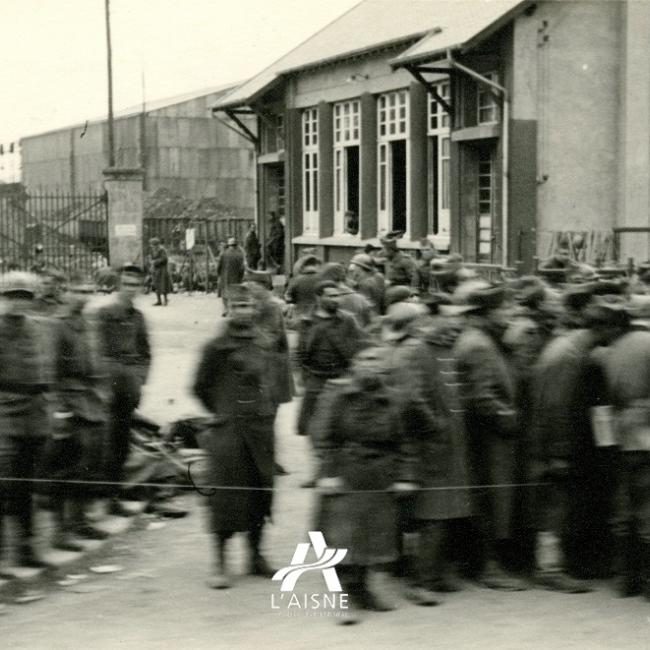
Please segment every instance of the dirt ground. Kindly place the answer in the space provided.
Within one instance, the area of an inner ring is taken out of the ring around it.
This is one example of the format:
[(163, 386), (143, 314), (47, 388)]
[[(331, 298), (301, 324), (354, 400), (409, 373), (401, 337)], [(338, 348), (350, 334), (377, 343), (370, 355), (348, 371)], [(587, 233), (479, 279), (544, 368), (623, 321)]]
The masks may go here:
[[(9, 605), (0, 616), (0, 648), (55, 649), (261, 648), (367, 648), (576, 649), (650, 649), (650, 604), (639, 599), (618, 599), (610, 584), (599, 584), (592, 594), (567, 596), (534, 589), (520, 593), (496, 593), (468, 583), (464, 591), (448, 596), (443, 605), (433, 608), (415, 607), (400, 597), (398, 583), (390, 585), (400, 605), (395, 612), (368, 615), (360, 625), (348, 627), (336, 626), (333, 619), (271, 609), (271, 596), (280, 593), (277, 582), (241, 575), (232, 590), (212, 591), (204, 585), (211, 567), (211, 541), (206, 529), (201, 496), (193, 494), (184, 498), (192, 513), (186, 518), (131, 532), (115, 543), (107, 563), (120, 565), (122, 570), (106, 576), (88, 577), (80, 594), (53, 583), (43, 600), (26, 605)], [(169, 308), (152, 308), (149, 295), (140, 299), (150, 327), (155, 359), (141, 411), (161, 423), (201, 411), (189, 392), (200, 348), (213, 332), (220, 315), (219, 301), (213, 296), (178, 296), (173, 296)], [(296, 402), (282, 407), (277, 420), (278, 458), (291, 474), (278, 479), (273, 519), (265, 543), (269, 560), (276, 568), (289, 564), (297, 543), (307, 541), (314, 494), (298, 486), (312, 472), (308, 443), (294, 434)], [(322, 577), (311, 573), (300, 580), (298, 594), (321, 593), (324, 589)], [(237, 571), (244, 573), (244, 543), (236, 538), (230, 557)]]

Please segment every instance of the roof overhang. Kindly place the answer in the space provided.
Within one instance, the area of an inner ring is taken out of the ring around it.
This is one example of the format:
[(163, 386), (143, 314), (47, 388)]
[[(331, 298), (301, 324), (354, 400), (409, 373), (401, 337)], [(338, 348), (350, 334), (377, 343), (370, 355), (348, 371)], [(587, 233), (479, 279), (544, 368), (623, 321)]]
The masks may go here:
[(534, 0), (522, 0), (495, 19), (486, 24), (470, 37), (461, 41), (446, 42), (437, 47), (436, 42), (444, 39), (444, 29), (438, 28), (430, 31), (419, 41), (410, 48), (389, 62), (393, 70), (414, 66), (440, 59), (448, 58), (449, 52), (464, 53), (470, 51), (510, 22), (517, 14), (534, 4)]

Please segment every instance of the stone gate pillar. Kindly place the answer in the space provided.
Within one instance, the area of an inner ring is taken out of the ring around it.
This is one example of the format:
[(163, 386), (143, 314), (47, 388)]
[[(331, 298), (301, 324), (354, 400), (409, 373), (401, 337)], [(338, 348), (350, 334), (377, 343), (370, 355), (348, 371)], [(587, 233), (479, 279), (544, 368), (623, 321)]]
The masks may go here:
[(109, 168), (104, 171), (104, 186), (107, 193), (108, 207), (108, 223), (109, 257), (110, 265), (115, 269), (127, 263), (136, 263), (142, 267), (143, 233), (143, 213), (144, 209), (143, 194), (143, 184), (144, 172), (140, 169), (131, 169)]

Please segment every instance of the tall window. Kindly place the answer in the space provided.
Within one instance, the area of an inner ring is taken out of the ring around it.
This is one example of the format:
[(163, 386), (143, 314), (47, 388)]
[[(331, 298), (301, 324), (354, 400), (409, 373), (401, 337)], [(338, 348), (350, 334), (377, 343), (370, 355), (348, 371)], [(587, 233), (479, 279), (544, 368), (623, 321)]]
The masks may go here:
[[(478, 124), (489, 124), (499, 122), (499, 108), (495, 96), (485, 84), (479, 82), (477, 95), (478, 107)], [(482, 75), (491, 81), (498, 83), (498, 76), (496, 72), (490, 72)]]
[[(435, 235), (450, 236), (450, 117), (442, 105), (430, 93), (429, 98), (428, 125), (429, 145), (429, 195), (430, 217), (430, 231)], [(450, 97), (450, 84), (448, 80), (435, 85), (438, 95), (449, 103)]]
[(479, 212), (478, 235), (478, 251), (477, 261), (482, 262), (492, 262), (493, 244), (494, 196), (494, 164), (493, 149), (489, 147), (482, 147), (479, 152), (478, 167), (478, 200)]
[(334, 125), (334, 188), (335, 234), (346, 233), (357, 235), (359, 230), (360, 162), (360, 100), (354, 100), (335, 104), (333, 113)]
[(378, 99), (378, 203), (379, 207), (378, 222), (379, 233), (391, 230), (407, 231), (407, 150), (409, 133), (408, 128), (408, 90), (401, 90), (380, 95)]
[(303, 167), (303, 232), (311, 234), (317, 234), (319, 217), (318, 208), (318, 110), (314, 108), (305, 110), (302, 115), (302, 145)]

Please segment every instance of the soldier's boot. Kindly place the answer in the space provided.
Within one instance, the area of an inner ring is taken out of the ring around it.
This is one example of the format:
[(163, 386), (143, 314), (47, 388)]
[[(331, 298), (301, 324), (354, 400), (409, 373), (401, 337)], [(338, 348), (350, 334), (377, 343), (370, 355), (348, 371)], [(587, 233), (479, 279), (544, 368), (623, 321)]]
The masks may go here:
[(441, 522), (428, 522), (420, 532), (418, 540), (418, 584), (432, 591), (443, 593), (450, 593), (460, 591), (461, 587), (455, 578), (450, 563), (447, 558), (446, 547), (446, 526)]
[(592, 590), (583, 582), (575, 579), (565, 573), (562, 568), (563, 560), (560, 542), (559, 538), (552, 532), (546, 531), (538, 533), (536, 543), (536, 568), (532, 577), (533, 583), (546, 589), (563, 593), (574, 594), (588, 593)]
[(208, 580), (208, 586), (213, 589), (229, 589), (232, 585), (232, 581), (228, 570), (226, 558), (226, 547), (228, 539), (231, 537), (232, 533), (221, 533), (216, 535), (216, 553), (215, 570)]
[(619, 560), (621, 565), (620, 574), (620, 581), (618, 587), (618, 592), (621, 597), (632, 597), (641, 595), (644, 589), (642, 570), (642, 546), (636, 542), (636, 536), (630, 534), (620, 543)]
[(640, 544), (641, 556), (641, 564), (642, 586), (643, 594), (646, 600), (650, 601), (650, 542), (645, 542)]
[(480, 581), (482, 585), (490, 589), (505, 591), (525, 591), (528, 587), (524, 581), (517, 576), (510, 574), (503, 569), (496, 560), (488, 560), (483, 571)]
[(70, 525), (72, 533), (75, 536), (87, 539), (100, 540), (106, 539), (111, 535), (94, 527), (90, 524), (86, 517), (86, 507), (89, 503), (87, 499), (76, 499), (71, 501), (70, 506)]
[(397, 606), (393, 598), (391, 598), (390, 578), (388, 573), (383, 571), (370, 570), (365, 573), (365, 608), (373, 611), (384, 612), (395, 610)]
[(336, 624), (343, 626), (354, 625), (360, 623), (363, 619), (364, 611), (367, 607), (367, 592), (364, 580), (365, 570), (360, 567), (345, 565), (338, 568), (337, 572), (340, 578), (344, 592), (348, 594), (348, 608), (340, 613), (336, 618)]
[(66, 503), (63, 501), (58, 501), (55, 509), (53, 513), (55, 521), (55, 528), (52, 540), (52, 547), (59, 550), (78, 552), (83, 550), (83, 545), (76, 541), (73, 536), (75, 515), (73, 506), (70, 508), (69, 517), (66, 514)]
[(275, 572), (269, 565), (267, 561), (261, 553), (260, 548), (263, 531), (263, 524), (252, 527), (248, 534), (248, 540), (250, 552), (250, 559), (249, 574), (254, 575), (261, 576), (269, 578), (273, 576)]
[(34, 547), (33, 530), (32, 502), (30, 498), (20, 505), (20, 511), (16, 518), (18, 523), (19, 537), (17, 557), (20, 566), (32, 568), (45, 568), (48, 566), (38, 556)]

